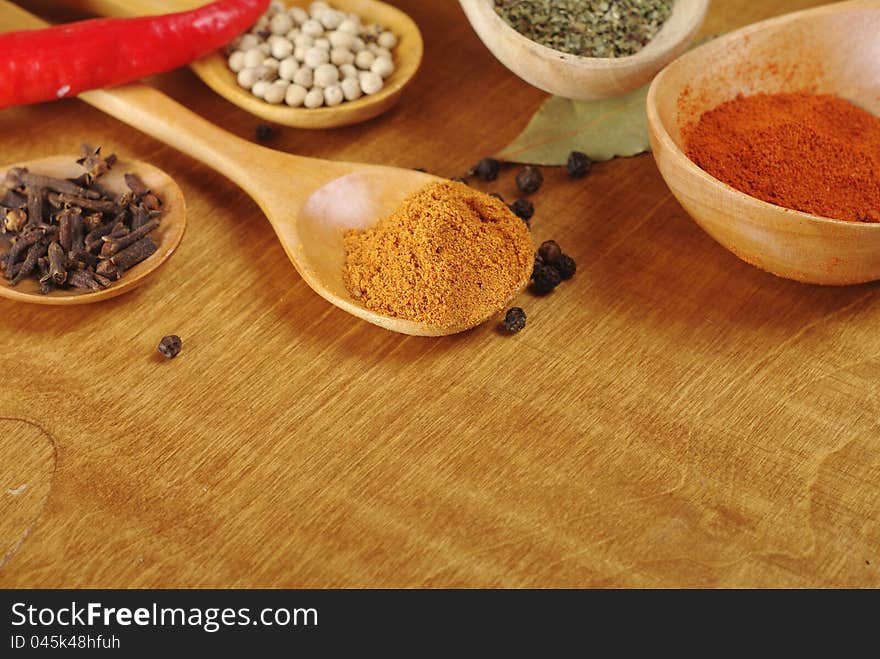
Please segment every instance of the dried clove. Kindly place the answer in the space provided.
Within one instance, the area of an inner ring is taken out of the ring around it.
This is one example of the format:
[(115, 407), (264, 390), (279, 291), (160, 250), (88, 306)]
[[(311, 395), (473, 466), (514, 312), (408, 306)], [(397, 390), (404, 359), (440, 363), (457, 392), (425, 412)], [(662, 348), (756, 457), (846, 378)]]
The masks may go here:
[(60, 285), (65, 283), (68, 275), (66, 267), (66, 259), (64, 250), (59, 243), (53, 241), (48, 248), (48, 274), (55, 284)]
[(107, 258), (117, 253), (123, 249), (133, 244), (159, 227), (159, 220), (150, 220), (149, 222), (134, 230), (120, 237), (107, 236), (103, 237), (104, 245), (101, 251), (101, 256)]
[(139, 240), (129, 247), (121, 251), (110, 258), (113, 263), (122, 273), (140, 263), (157, 251), (158, 247), (151, 238), (148, 236)]
[(30, 247), (23, 263), (19, 266), (17, 271), (10, 281), (10, 286), (15, 286), (34, 271), (37, 265), (38, 259), (45, 255), (47, 247), (45, 241), (40, 241)]

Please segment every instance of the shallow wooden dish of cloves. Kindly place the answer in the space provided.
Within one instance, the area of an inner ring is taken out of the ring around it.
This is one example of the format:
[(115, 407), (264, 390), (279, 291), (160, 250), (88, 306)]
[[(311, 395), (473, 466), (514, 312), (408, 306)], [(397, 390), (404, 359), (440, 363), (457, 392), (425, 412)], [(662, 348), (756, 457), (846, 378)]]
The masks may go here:
[(856, 284), (880, 279), (880, 224), (840, 221), (782, 208), (741, 193), (702, 170), (685, 155), (684, 132), (704, 112), (741, 94), (805, 91), (834, 94), (880, 116), (880, 0), (856, 0), (796, 13), (753, 25), (717, 39), (686, 54), (665, 69), (652, 83), (647, 102), (647, 114), (654, 156), (660, 172), (679, 202), (703, 229), (741, 259), (775, 275), (807, 283), (835, 285)]
[[(41, 293), (39, 284), (35, 279), (28, 277), (13, 287), (5, 277), (0, 274), (0, 297), (28, 303), (46, 305), (80, 305), (110, 299), (128, 292), (150, 280), (175, 252), (184, 235), (186, 223), (186, 213), (183, 193), (173, 179), (163, 171), (144, 162), (120, 160), (99, 181), (107, 190), (118, 193), (127, 189), (124, 179), (125, 173), (136, 173), (152, 191), (159, 196), (163, 204), (163, 212), (160, 227), (150, 234), (159, 248), (153, 255), (125, 272), (120, 279), (107, 288), (97, 291), (74, 289), (53, 291), (47, 294)], [(22, 167), (36, 173), (56, 178), (73, 179), (82, 174), (82, 169), (76, 163), (77, 155), (66, 155), (49, 157), (37, 160), (0, 167), (0, 172), (5, 172), (14, 167)]]

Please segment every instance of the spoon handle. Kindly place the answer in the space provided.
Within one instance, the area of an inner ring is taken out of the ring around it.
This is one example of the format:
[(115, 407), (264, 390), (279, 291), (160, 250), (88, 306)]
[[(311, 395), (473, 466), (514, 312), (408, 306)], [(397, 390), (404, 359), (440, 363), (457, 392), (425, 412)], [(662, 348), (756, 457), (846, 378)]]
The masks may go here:
[[(80, 99), (107, 114), (194, 158), (233, 181), (252, 196), (259, 197), (261, 189), (259, 175), (267, 161), (277, 156), (277, 152), (258, 146), (227, 132), (173, 100), (161, 92), (144, 84), (136, 83), (111, 89), (90, 91), (79, 95)], [(288, 155), (291, 160), (299, 156)]]

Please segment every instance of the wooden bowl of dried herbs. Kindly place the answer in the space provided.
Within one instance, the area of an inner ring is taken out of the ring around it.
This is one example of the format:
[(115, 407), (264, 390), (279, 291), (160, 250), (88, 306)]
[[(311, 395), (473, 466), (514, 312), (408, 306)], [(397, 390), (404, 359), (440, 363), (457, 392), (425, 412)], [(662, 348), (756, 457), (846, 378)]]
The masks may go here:
[(646, 0), (628, 3), (611, 3), (600, 0), (460, 0), (461, 5), (475, 31), (486, 46), (508, 69), (530, 84), (552, 94), (577, 100), (593, 100), (618, 96), (643, 86), (687, 48), (702, 26), (709, 4), (709, 0)]

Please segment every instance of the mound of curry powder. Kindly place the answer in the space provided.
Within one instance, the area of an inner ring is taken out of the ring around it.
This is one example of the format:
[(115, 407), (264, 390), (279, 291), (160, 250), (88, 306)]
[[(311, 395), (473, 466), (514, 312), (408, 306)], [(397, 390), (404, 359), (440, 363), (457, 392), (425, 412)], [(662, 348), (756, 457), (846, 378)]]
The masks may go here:
[(375, 312), (407, 320), (426, 323), (443, 328), (468, 327), (483, 321), (506, 305), (511, 295), (527, 282), (533, 265), (534, 249), (527, 226), (501, 201), (458, 182), (432, 183), (406, 199), (397, 210), (366, 231), (347, 231), (344, 238), (347, 253), (344, 274), (345, 283), (352, 296)]

